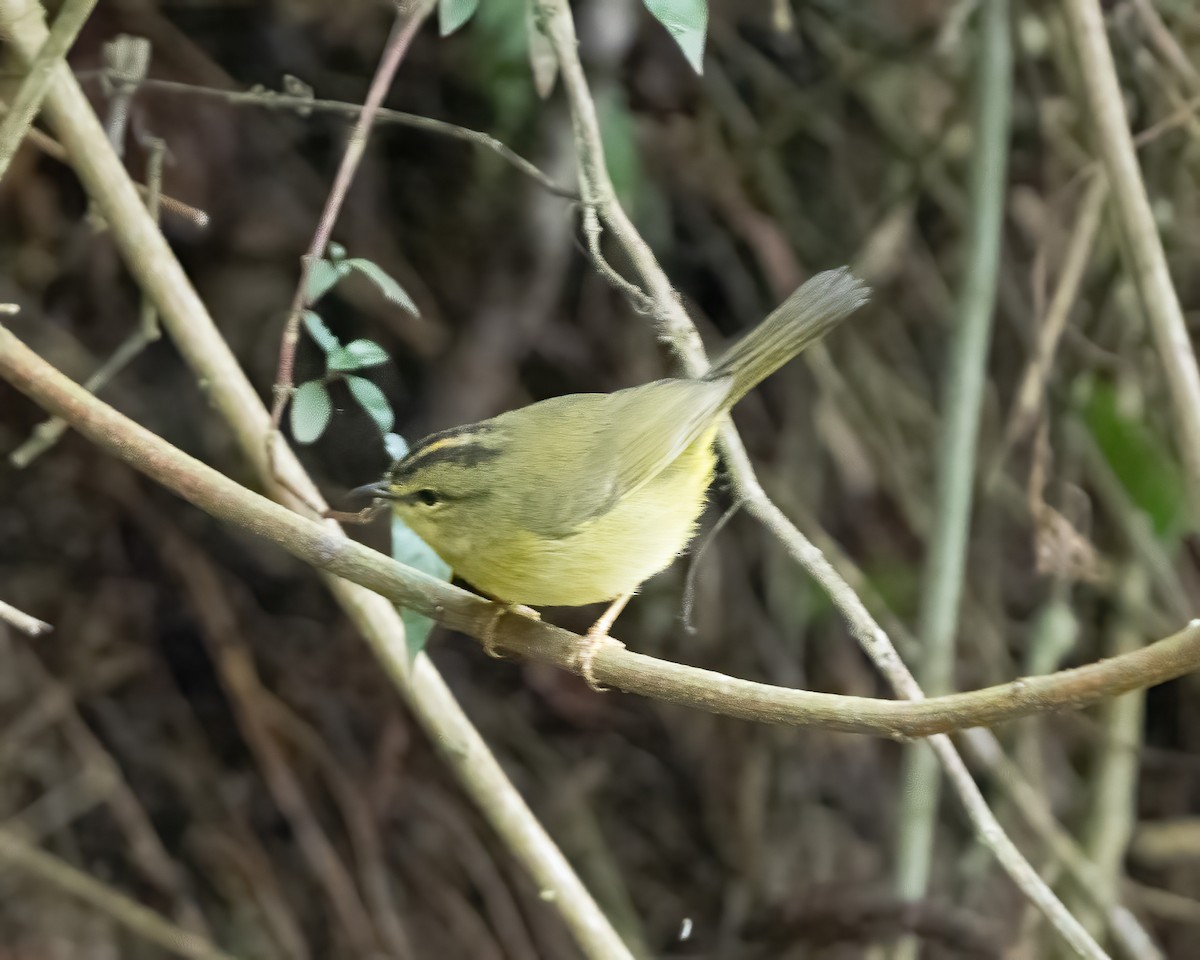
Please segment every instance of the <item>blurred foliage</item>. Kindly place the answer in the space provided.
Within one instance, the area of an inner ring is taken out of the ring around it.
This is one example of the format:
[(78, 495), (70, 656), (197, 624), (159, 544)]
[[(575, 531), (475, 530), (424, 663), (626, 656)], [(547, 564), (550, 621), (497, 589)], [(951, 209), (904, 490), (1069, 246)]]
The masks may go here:
[(1180, 466), (1161, 437), (1156, 434), (1142, 411), (1123, 409), (1119, 388), (1111, 383), (1095, 382), (1089, 384), (1084, 412), (1086, 422), (1099, 447), (1134, 504), (1146, 514), (1159, 537), (1176, 543), (1185, 528), (1188, 514), (1187, 490)]

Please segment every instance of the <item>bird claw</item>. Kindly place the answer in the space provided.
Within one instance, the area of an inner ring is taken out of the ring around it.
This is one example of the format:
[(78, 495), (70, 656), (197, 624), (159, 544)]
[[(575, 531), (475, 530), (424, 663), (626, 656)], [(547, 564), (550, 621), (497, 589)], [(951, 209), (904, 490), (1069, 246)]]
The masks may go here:
[(610, 688), (600, 685), (594, 674), (595, 659), (606, 642), (611, 642), (623, 647), (622, 643), (609, 636), (605, 630), (598, 624), (588, 631), (576, 654), (575, 660), (581, 676), (592, 690), (596, 692), (607, 692)]
[(541, 620), (540, 612), (530, 607), (522, 604), (497, 604), (498, 608), (484, 632), (481, 638), (481, 644), (485, 653), (495, 659), (502, 659), (503, 655), (498, 651), (496, 633), (501, 620), (507, 613), (515, 613), (537, 621)]

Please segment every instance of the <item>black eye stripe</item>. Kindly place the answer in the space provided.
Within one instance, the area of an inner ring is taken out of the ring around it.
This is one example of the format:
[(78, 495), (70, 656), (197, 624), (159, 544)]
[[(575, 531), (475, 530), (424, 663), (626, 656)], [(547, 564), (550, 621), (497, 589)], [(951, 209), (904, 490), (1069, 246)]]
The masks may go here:
[(499, 456), (501, 452), (498, 448), (487, 445), (483, 442), (464, 441), (440, 447), (434, 447), (430, 449), (419, 449), (409, 454), (394, 467), (390, 477), (394, 483), (402, 483), (413, 478), (414, 472), (433, 464), (454, 464), (468, 468), (488, 462)]

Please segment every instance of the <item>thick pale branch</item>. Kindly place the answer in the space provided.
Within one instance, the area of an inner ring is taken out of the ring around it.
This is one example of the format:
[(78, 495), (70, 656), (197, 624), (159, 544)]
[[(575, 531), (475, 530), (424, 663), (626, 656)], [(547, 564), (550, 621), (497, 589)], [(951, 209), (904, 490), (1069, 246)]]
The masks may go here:
[(1178, 427), (1177, 442), (1188, 470), (1194, 509), (1200, 509), (1200, 373), (1181, 305), (1169, 272), (1168, 263), (1142, 176), (1125, 109), (1125, 102), (1105, 28), (1103, 11), (1099, 0), (1064, 0), (1064, 7), (1083, 80), (1094, 136), (1111, 188), (1114, 205), (1136, 283), (1163, 367)]
[[(187, 455), (94, 397), (36, 356), (12, 334), (0, 326), (0, 375), (49, 411), (67, 420), (78, 432), (218, 519), (266, 538), (312, 566), (358, 584), (479, 639), (494, 630), (495, 645), (516, 655), (576, 671), (580, 636), (513, 613), (496, 621), (498, 608), (493, 603), (400, 564), (256, 494)], [(1079, 707), (1183, 675), (1200, 667), (1200, 621), (1177, 634), (1129, 654), (1047, 676), (1026, 678), (983, 690), (918, 701), (891, 701), (788, 689), (742, 680), (633, 653), (613, 642), (606, 645), (595, 660), (595, 677), (607, 686), (742, 719), (893, 737), (921, 737), (975, 726), (993, 724), (1041, 712)]]
[(52, 29), (37, 56), (30, 64), (27, 74), (0, 124), (0, 179), (4, 175), (38, 112), (48, 89), (54, 68), (63, 63), (78, 34), (93, 10), (96, 0), (70, 0), (63, 4)]

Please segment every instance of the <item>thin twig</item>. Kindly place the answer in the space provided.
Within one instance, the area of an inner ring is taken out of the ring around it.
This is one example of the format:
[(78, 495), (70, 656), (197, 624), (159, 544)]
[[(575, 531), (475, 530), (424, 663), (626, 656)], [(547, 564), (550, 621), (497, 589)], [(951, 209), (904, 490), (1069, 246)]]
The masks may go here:
[[(546, 623), (515, 614), (498, 618), (494, 603), (399, 563), (245, 488), (165, 442), (71, 382), (0, 325), (0, 376), (47, 409), (67, 419), (81, 434), (214, 517), (268, 539), (312, 566), (360, 585), (478, 639), (490, 638), (498, 649), (579, 673), (577, 653), (581, 637)], [(991, 725), (1044, 711), (1080, 707), (1200, 669), (1200, 620), (1180, 632), (1123, 656), (1042, 677), (1029, 677), (981, 690), (928, 699), (890, 700), (845, 696), (769, 686), (634, 653), (615, 642), (605, 644), (595, 659), (595, 676), (606, 685), (654, 698), (753, 721), (798, 725), (890, 737), (924, 737), (979, 725)]]
[(411, 11), (403, 4), (397, 4), (395, 21), (346, 148), (309, 246), (301, 261), (301, 274), (294, 292), (281, 342), (273, 395), (270, 430), (266, 437), (268, 459), (271, 465), (282, 415), (292, 394), (295, 356), (303, 311), (310, 306), (308, 286), (312, 265), (326, 253), (339, 214), (366, 148), (371, 129), (383, 99), (390, 88), (394, 75), (420, 27), (433, 8), (431, 0), (418, 0)]
[(1191, 491), (1193, 509), (1200, 509), (1200, 372), (1140, 170), (1099, 0), (1063, 0), (1071, 39), (1077, 54), (1097, 146), (1106, 170), (1131, 268), (1165, 372), (1178, 426), (1177, 444), (1183, 455)]
[(178, 865), (170, 857), (152, 823), (126, 779), (119, 765), (81, 717), (72, 689), (52, 676), (37, 656), (30, 651), (25, 658), (29, 670), (61, 712), (60, 722), (65, 735), (82, 762), (90, 769), (104, 771), (110, 782), (105, 801), (127, 841), (129, 857), (147, 880), (175, 901), (180, 921), (186, 928), (201, 936), (210, 936), (204, 917), (191, 896)]
[(54, 68), (64, 61), (78, 34), (94, 8), (97, 0), (67, 0), (63, 4), (48, 37), (28, 68), (27, 74), (6, 113), (0, 121), (0, 179), (2, 179), (38, 112), (49, 87)]
[(196, 960), (236, 960), (200, 936), (180, 929), (168, 920), (63, 861), (36, 848), (7, 829), (0, 828), (0, 862), (21, 869), (43, 882), (83, 901), (133, 933), (175, 955)]
[[(151, 344), (160, 338), (156, 309), (150, 299), (143, 294), (140, 310), (141, 314), (138, 328), (125, 339), (112, 354), (84, 383), (84, 388), (96, 394)], [(28, 439), (9, 454), (9, 461), (19, 469), (24, 469), (38, 457), (53, 447), (67, 430), (67, 424), (59, 418), (50, 418), (36, 426)], [(149, 138), (146, 170), (148, 183), (147, 208), (157, 224), (160, 214), (162, 169), (165, 144), (161, 139)]]
[(1166, 25), (1150, 0), (1132, 0), (1132, 6), (1158, 53), (1193, 92), (1200, 91), (1200, 72), (1192, 63), (1187, 54)]
[(272, 730), (261, 696), (261, 684), (251, 654), (239, 636), (238, 618), (211, 564), (199, 553), (187, 550), (180, 538), (168, 525), (145, 523), (159, 531), (159, 542), (164, 561), (181, 581), (241, 731), (261, 771), (273, 801), (287, 821), (311, 873), (323, 891), (355, 955), (369, 957), (379, 947), (375, 928), (345, 865), (317, 818), (299, 780)]
[(1102, 171), (1097, 171), (1088, 184), (1072, 229), (1057, 284), (1039, 328), (1034, 354), (1030, 359), (1020, 382), (1006, 429), (1003, 446), (1006, 451), (1024, 439), (1039, 418), (1056, 351), (1072, 307), (1075, 303), (1101, 222), (1108, 186)]
[(0, 621), (31, 637), (37, 637), (52, 631), (53, 627), (49, 624), (22, 611), (3, 601), (0, 601)]
[[(149, 78), (141, 82), (140, 89), (147, 93), (158, 93), (213, 100), (238, 106), (255, 106), (266, 109), (292, 111), (300, 114), (319, 113), (356, 117), (361, 114), (363, 107), (354, 103), (306, 97), (266, 90), (235, 91), (159, 79)], [(445, 121), (380, 106), (376, 113), (375, 123), (379, 126), (392, 125), (402, 126), (470, 143), (491, 151), (552, 194), (571, 200), (579, 200), (577, 192), (556, 183), (536, 165), (491, 135)], [(81, 81), (101, 77), (104, 73), (97, 71), (80, 71), (76, 75)]]
[[(160, 198), (163, 210), (188, 221), (194, 226), (200, 228), (206, 227), (211, 219), (206, 212), (163, 193)], [(49, 157), (64, 163), (71, 163), (67, 151), (58, 141), (36, 128), (29, 128), (25, 140)], [(134, 186), (144, 198), (149, 198), (150, 188), (135, 181)], [(8, 107), (0, 100), (0, 115), (4, 115)]]
[[(1137, 791), (1145, 698), (1140, 692), (1102, 705), (1102, 734), (1096, 744), (1096, 756), (1086, 792), (1090, 806), (1083, 838), (1084, 849), (1102, 881), (1108, 902), (1101, 904), (1079, 903), (1077, 913), (1083, 923), (1099, 937), (1104, 930), (1103, 913), (1119, 897), (1128, 845), (1137, 817)], [(1121, 582), (1120, 610), (1112, 631), (1111, 654), (1117, 655), (1137, 648), (1140, 643), (1134, 624), (1146, 603), (1149, 588), (1145, 571), (1130, 563)]]
[[(709, 367), (698, 332), (680, 303), (668, 278), (616, 198), (606, 166), (596, 110), (581, 63), (569, 4), (564, 0), (537, 0), (539, 20), (558, 57), (576, 133), (581, 189), (585, 203), (594, 204), (604, 222), (625, 249), (655, 303), (657, 318), (687, 372), (694, 377)], [(923, 699), (923, 692), (897, 654), (894, 645), (850, 587), (762, 490), (737, 432), (730, 423), (721, 432), (722, 455), (737, 495), (810, 575), (822, 586), (849, 624), (850, 630), (899, 695), (912, 699)], [(943, 736), (931, 741), (973, 823), (979, 839), (990, 848), (1024, 894), (1037, 904), (1077, 951), (1092, 958), (1105, 956), (1039, 877), (999, 825), (950, 740)]]
[[(969, 233), (964, 281), (950, 349), (948, 378), (943, 395), (935, 500), (937, 507), (925, 571), (919, 632), (923, 646), (921, 681), (924, 688), (938, 695), (952, 689), (960, 606), (964, 586), (976, 469), (976, 448), (984, 395), (1002, 246), (1009, 146), (1012, 82), (1012, 58), (1008, 0), (984, 0), (980, 7), (977, 34), (975, 123), (977, 132), (971, 174)], [(941, 782), (936, 757), (925, 745), (913, 745), (906, 753), (897, 837), (896, 890), (901, 899), (910, 903), (924, 898), (931, 868)], [(919, 954), (919, 941), (909, 936), (898, 945), (896, 960), (910, 960)]]
[(106, 80), (105, 90), (109, 98), (106, 126), (109, 141), (118, 157), (124, 159), (127, 129), (133, 99), (149, 69), (151, 50), (150, 42), (145, 38), (120, 34), (104, 45), (104, 56), (107, 67), (104, 75)]
[(317, 732), (268, 689), (261, 687), (258, 692), (271, 725), (303, 752), (309, 754), (314, 761), (339, 809), (354, 850), (364, 901), (372, 912), (380, 938), (393, 960), (411, 960), (415, 954), (394, 898), (386, 861), (386, 849), (366, 798)]

